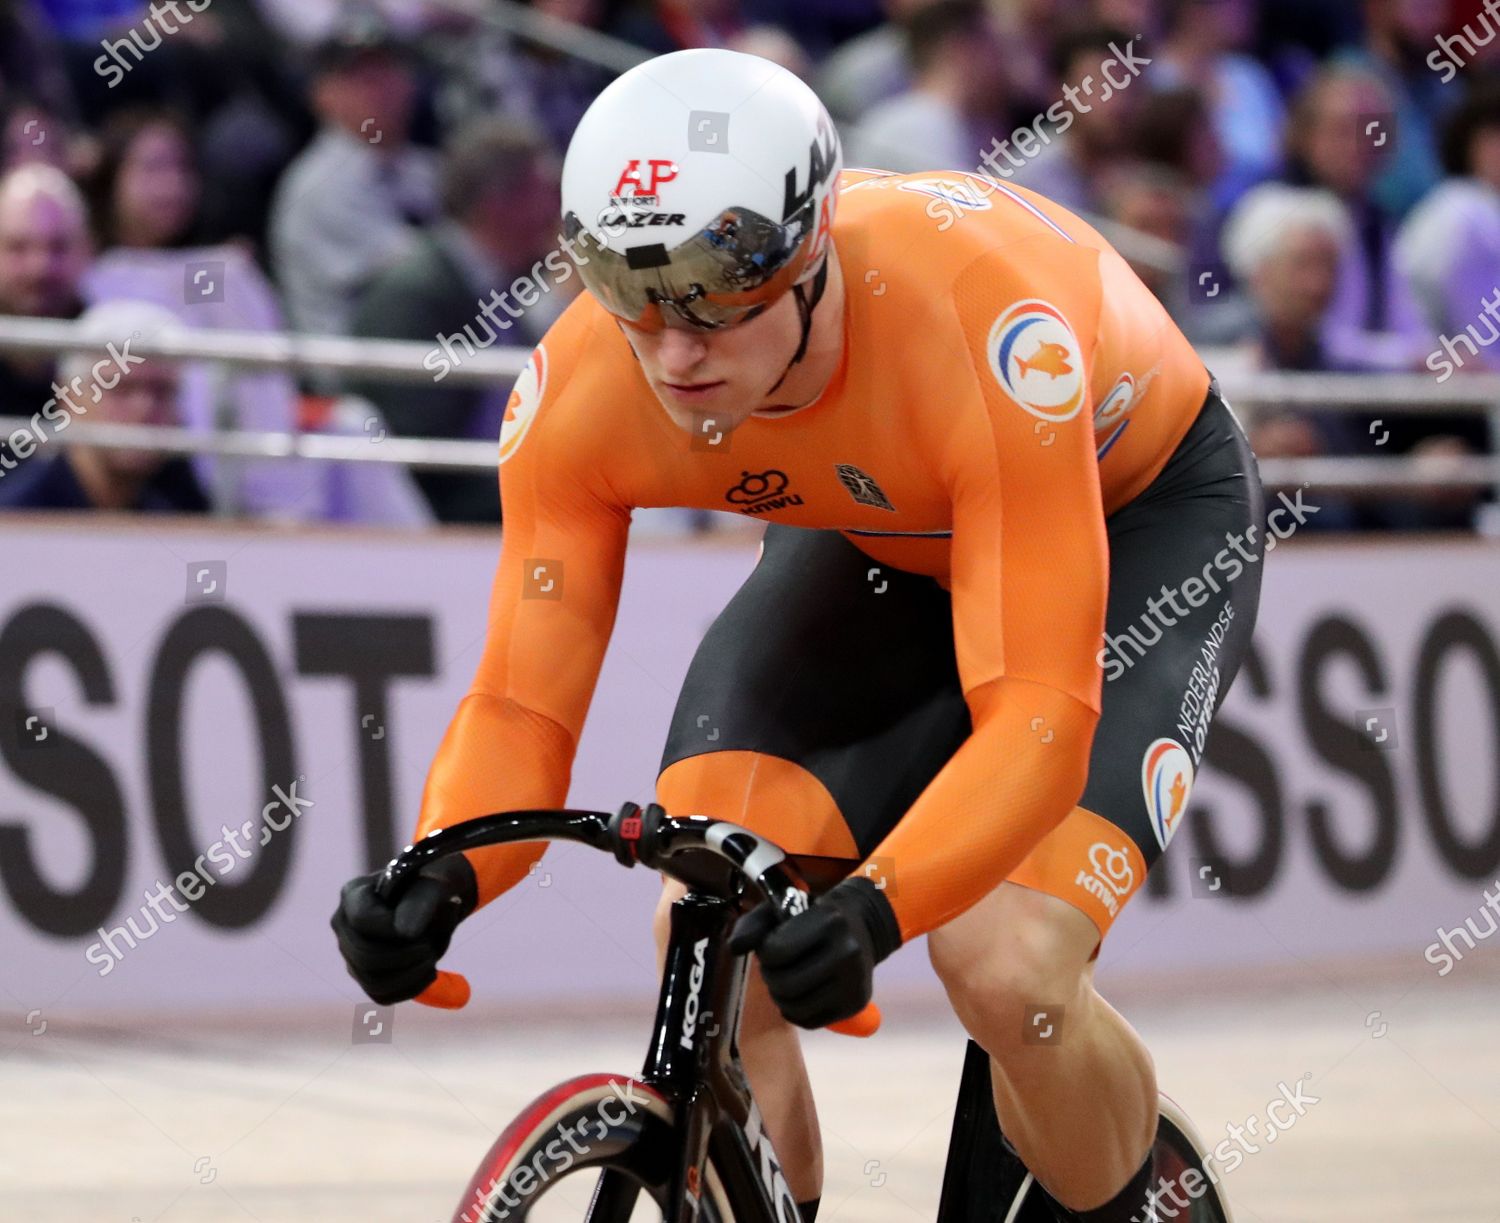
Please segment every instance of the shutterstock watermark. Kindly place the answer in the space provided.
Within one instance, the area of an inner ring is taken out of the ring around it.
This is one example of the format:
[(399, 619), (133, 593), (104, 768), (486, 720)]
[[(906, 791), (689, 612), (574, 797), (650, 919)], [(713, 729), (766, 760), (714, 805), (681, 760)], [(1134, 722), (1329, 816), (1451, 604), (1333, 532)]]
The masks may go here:
[[(209, 6), (211, 0), (182, 0), (182, 4), (190, 11), (183, 13), (177, 0), (153, 0), (146, 17), (139, 27), (132, 27), (125, 38), (114, 40), (106, 38), (100, 44), (105, 52), (93, 62), (93, 68), (99, 76), (108, 78), (108, 88), (112, 89), (120, 84), (131, 69), (142, 61), (147, 53), (158, 48), (166, 35), (175, 34)], [(125, 54), (133, 55), (133, 62), (126, 62)]]
[[(1106, 681), (1119, 678), (1162, 639), (1162, 629), (1171, 627), (1207, 601), (1210, 589), (1216, 594), (1222, 591), (1219, 574), (1226, 585), (1241, 576), (1247, 565), (1260, 562), (1262, 553), (1253, 549), (1260, 531), (1253, 522), (1243, 533), (1226, 533), (1226, 546), (1204, 565), (1199, 575), (1187, 578), (1177, 588), (1162, 586), (1160, 595), (1147, 598), (1147, 611), (1119, 635), (1104, 634), (1104, 644), (1095, 659), (1105, 670)], [(1264, 552), (1272, 551), (1279, 540), (1289, 538), (1307, 519), (1322, 508), (1303, 502), (1303, 489), (1298, 489), (1290, 499), (1285, 491), (1277, 493), (1281, 504), (1268, 513)], [(1178, 606), (1179, 594), (1188, 607)]]
[(1460, 344), (1466, 347), (1470, 357), (1477, 356), (1480, 348), (1487, 348), (1500, 339), (1500, 286), (1496, 286), (1490, 297), (1481, 300), (1480, 319), (1488, 322), (1488, 335), (1482, 335), (1477, 324), (1473, 322), (1455, 336), (1440, 336), (1440, 346), (1428, 356), (1425, 363), (1427, 368), (1439, 376), (1436, 380), (1440, 385), (1465, 365), (1465, 358), (1457, 352)]
[[(16, 460), (29, 458), (36, 449), (50, 439), (50, 435), (43, 431), (41, 423), (43, 418), (56, 425), (51, 434), (61, 433), (71, 422), (74, 415), (86, 415), (87, 407), (74, 399), (82, 399), (86, 388), (90, 393), (90, 405), (98, 405), (103, 393), (114, 389), (133, 367), (144, 363), (147, 358), (130, 355), (128, 338), (119, 348), (111, 341), (106, 344), (108, 356), (97, 361), (91, 368), (87, 388), (82, 385), (82, 375), (75, 375), (64, 386), (52, 381), (51, 388), (53, 394), (30, 419), (29, 427), (18, 427), (5, 439), (16, 459), (0, 453), (0, 478), (18, 465)], [(107, 378), (103, 371), (118, 370)]]
[[(89, 946), (85, 954), (86, 959), (97, 966), (101, 977), (107, 976), (125, 956), (116, 941), (124, 941), (128, 951), (153, 936), (164, 924), (169, 924), (205, 894), (206, 889), (234, 870), (237, 859), (244, 860), (252, 856), (250, 849), (241, 847), (240, 838), (250, 843), (257, 822), (249, 819), (233, 831), (226, 825), (221, 826), (222, 837), (195, 859), (193, 869), (181, 872), (170, 884), (158, 881), (155, 888), (142, 893), (146, 903), (137, 910), (142, 922), (138, 929), (135, 915), (128, 916), (124, 926), (98, 929), (99, 940)], [(259, 847), (265, 847), (276, 833), (283, 831), (315, 801), (297, 795), (298, 778), (284, 789), (279, 784), (273, 787), (274, 800), (264, 806), (260, 814)], [(206, 861), (222, 868), (217, 874), (207, 869)], [(178, 891), (187, 900), (185, 904), (177, 898)], [(278, 807), (287, 814), (278, 819)], [(162, 907), (169, 904), (174, 911), (168, 912)]]
[(1478, 943), (1493, 936), (1500, 927), (1496, 917), (1500, 914), (1500, 879), (1496, 879), (1493, 892), (1485, 890), (1479, 912), (1487, 923), (1488, 929), (1481, 929), (1473, 916), (1466, 918), (1463, 925), (1451, 931), (1438, 927), (1437, 940), (1425, 949), (1424, 958), (1438, 968), (1438, 975), (1443, 978), (1452, 971), (1456, 963), (1463, 959), (1465, 952), (1458, 949), (1454, 940), (1462, 939), (1468, 951), (1473, 951)]
[[(1078, 86), (1063, 84), (1063, 95), (1028, 125), (1016, 129), (1006, 138), (992, 138), (990, 148), (979, 156), (980, 165), (970, 174), (965, 174), (962, 184), (943, 183), (945, 188), (959, 194), (937, 195), (927, 204), (926, 215), (941, 222), (938, 228), (943, 232), (961, 217), (964, 210), (987, 207), (987, 198), (1003, 187), (996, 179), (1008, 179), (1072, 126), (1079, 114), (1087, 114), (1127, 88), (1152, 60), (1135, 54), (1133, 38), (1122, 49), (1112, 41), (1109, 45), (1112, 54), (1100, 63), (1101, 91), (1095, 96), (1093, 74), (1086, 74)], [(1119, 80), (1110, 70), (1120, 68)]]
[[(511, 328), (526, 308), (534, 307), (543, 296), (570, 279), (575, 270), (573, 260), (588, 261), (572, 249), (574, 240), (558, 235), (559, 247), (534, 264), (528, 274), (516, 278), (506, 291), (491, 290), (490, 298), (478, 300), (475, 322), (464, 326), (463, 331), (435, 337), (437, 346), (426, 353), (423, 360), (423, 368), (434, 374), (433, 382), (440, 382), (454, 369), (462, 366), (464, 360), (500, 341), (503, 333)], [(483, 319), (483, 335), (476, 334), (475, 325)], [(502, 311), (509, 317), (497, 319), (496, 311)], [(543, 268), (554, 274), (555, 279), (543, 275)], [(520, 305), (521, 309), (512, 308), (512, 300)]]
[(465, 1207), (459, 1216), (460, 1223), (510, 1219), (512, 1210), (521, 1206), (551, 1180), (567, 1173), (578, 1159), (590, 1153), (589, 1141), (599, 1141), (635, 1113), (640, 1101), (634, 1092), (635, 1080), (626, 1080), (623, 1086), (612, 1078), (608, 1085), (614, 1095), (602, 1097), (595, 1105), (593, 1114), (570, 1124), (559, 1120), (554, 1128), (557, 1136), (536, 1152), (531, 1160), (511, 1168), (503, 1179), (491, 1179), (490, 1184), (474, 1189), (475, 1202)]
[(1264, 1148), (1246, 1136), (1261, 1136), (1265, 1147), (1271, 1145), (1322, 1099), (1304, 1091), (1304, 1084), (1311, 1074), (1304, 1074), (1289, 1087), (1284, 1081), (1277, 1084), (1279, 1095), (1262, 1110), (1268, 1123), (1263, 1132), (1259, 1114), (1250, 1116), (1244, 1124), (1230, 1123), (1225, 1127), (1227, 1136), (1214, 1147), (1211, 1162), (1204, 1160), (1205, 1172), (1189, 1166), (1172, 1180), (1160, 1176), (1156, 1186), (1147, 1191), (1148, 1203), (1145, 1213), (1133, 1215), (1132, 1223), (1166, 1223), (1181, 1216), (1184, 1220), (1192, 1217), (1192, 1204), (1225, 1176), (1240, 1168), (1248, 1154), (1256, 1154)]
[[(465, 360), (497, 343), (526, 309), (533, 307), (547, 294), (568, 281), (580, 266), (587, 266), (589, 259), (574, 248), (580, 239), (559, 234), (556, 238), (557, 247), (533, 264), (529, 272), (515, 279), (505, 292), (492, 290), (488, 299), (477, 301), (477, 317), (460, 332), (436, 336), (436, 347), (423, 356), (423, 368), (434, 374), (433, 381), (440, 382)], [(631, 221), (618, 207), (610, 206), (601, 213), (595, 228), (612, 238), (631, 225)], [(482, 320), (483, 334), (476, 334), (474, 326)], [(496, 318), (496, 311), (503, 311), (507, 318)], [(521, 309), (512, 308), (511, 301), (518, 303)], [(553, 277), (542, 275), (544, 267)]]
[[(1483, 0), (1483, 11), (1478, 16), (1483, 38), (1466, 23), (1461, 33), (1450, 36), (1439, 35), (1436, 40), (1437, 48), (1426, 58), (1426, 63), (1433, 71), (1447, 74), (1441, 76), (1441, 84), (1449, 83), (1463, 67), (1476, 56), (1478, 50), (1488, 45), (1494, 38), (1500, 26), (1500, 0)], [(1460, 47), (1464, 55), (1457, 54)]]

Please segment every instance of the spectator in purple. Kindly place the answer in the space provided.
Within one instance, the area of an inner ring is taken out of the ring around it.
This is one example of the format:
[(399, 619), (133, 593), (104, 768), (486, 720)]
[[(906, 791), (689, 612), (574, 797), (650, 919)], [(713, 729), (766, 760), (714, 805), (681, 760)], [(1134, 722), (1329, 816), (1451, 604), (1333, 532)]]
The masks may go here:
[(100, 137), (100, 156), (88, 188), (99, 247), (171, 248), (190, 244), (200, 237), (200, 208), (203, 186), (187, 122), (170, 111), (142, 109), (120, 112), (107, 123)]
[(1176, 89), (1190, 85), (1206, 99), (1213, 128), (1223, 159), (1220, 175), (1214, 185), (1215, 205), (1224, 212), (1249, 186), (1278, 174), (1282, 166), (1280, 140), (1286, 109), (1270, 73), (1243, 49), (1253, 36), (1254, 5), (1251, 0), (1168, 0), (1165, 6), (1165, 43), (1153, 59), (1147, 78), (1153, 89)]
[(1334, 194), (1324, 189), (1268, 184), (1248, 194), (1232, 213), (1224, 229), (1223, 248), (1227, 265), (1253, 304), (1253, 331), (1245, 338), (1247, 363), (1251, 368), (1318, 372), (1356, 369), (1329, 352), (1324, 339), (1324, 321), (1335, 300), (1341, 265), (1351, 244), (1354, 233), (1346, 210)]
[[(1226, 225), (1224, 243), (1229, 265), (1253, 304), (1256, 328), (1240, 355), (1251, 368), (1307, 371), (1349, 372), (1354, 369), (1326, 347), (1324, 318), (1333, 303), (1342, 263), (1350, 257), (1351, 225), (1339, 201), (1327, 191), (1268, 184), (1247, 194)], [(1261, 458), (1324, 455), (1372, 455), (1372, 427), (1385, 428), (1383, 454), (1408, 454), (1432, 464), (1447, 456), (1473, 452), (1470, 443), (1430, 417), (1382, 409), (1377, 422), (1370, 413), (1266, 413), (1248, 420), (1251, 444)], [(1351, 502), (1325, 494), (1318, 527), (1358, 526), (1381, 529), (1465, 529), (1471, 524), (1476, 500), (1473, 494), (1434, 487), (1377, 501)], [(1229, 372), (1226, 362), (1216, 362), (1216, 373)]]
[(1377, 77), (1386, 91), (1386, 110), (1371, 113), (1366, 120), (1379, 118), (1389, 129), (1387, 150), (1371, 192), (1372, 201), (1397, 221), (1441, 178), (1436, 132), (1459, 98), (1460, 88), (1433, 71), (1427, 62), (1444, 30), (1447, 5), (1436, 0), (1363, 0), (1366, 33), (1362, 47), (1346, 51), (1334, 58), (1334, 64), (1360, 66)]
[[(1491, 81), (1474, 88), (1445, 126), (1441, 149), (1448, 178), (1411, 212), (1396, 239), (1395, 264), (1423, 310), (1432, 330), (1439, 337), (1423, 366), (1445, 382), (1455, 372), (1482, 370), (1500, 371), (1500, 82)], [(1483, 416), (1472, 415), (1428, 418), (1429, 428), (1462, 438), (1472, 450), (1493, 452), (1500, 447)]]
[(1353, 227), (1352, 246), (1340, 265), (1339, 281), (1325, 326), (1325, 343), (1331, 356), (1345, 365), (1370, 369), (1416, 369), (1431, 347), (1432, 338), (1404, 281), (1396, 272), (1391, 254), (1396, 224), (1374, 198), (1373, 186), (1383, 163), (1388, 142), (1380, 140), (1381, 128), (1368, 129), (1375, 116), (1391, 113), (1391, 99), (1379, 78), (1366, 69), (1348, 65), (1324, 68), (1294, 101), (1288, 129), (1289, 179), (1294, 184), (1325, 188), (1340, 198)]
[[(157, 303), (194, 330), (279, 331), (286, 329), (274, 289), (251, 257), (247, 243), (202, 244), (205, 225), (200, 205), (204, 182), (188, 126), (177, 112), (156, 108), (135, 108), (112, 115), (101, 136), (98, 164), (88, 183), (100, 252), (82, 284), (89, 302), (127, 299)], [(288, 372), (273, 370), (226, 369), (201, 362), (187, 362), (180, 373), (178, 410), (187, 427), (206, 431), (218, 428), (286, 432), (296, 428), (296, 386)], [(191, 461), (221, 510), (267, 516), (298, 517), (312, 504), (308, 465), (273, 459), (224, 460), (201, 455)]]
[[(1450, 177), (1422, 200), (1403, 225), (1396, 242), (1396, 264), (1422, 306), (1433, 330), (1446, 338), (1468, 335), (1479, 343), (1467, 346), (1453, 339), (1445, 341), (1450, 365), (1500, 370), (1500, 346), (1493, 303), (1500, 301), (1500, 82), (1490, 82), (1473, 90), (1447, 123), (1441, 144), (1445, 171)], [(1428, 361), (1428, 367), (1439, 373), (1441, 361)]]

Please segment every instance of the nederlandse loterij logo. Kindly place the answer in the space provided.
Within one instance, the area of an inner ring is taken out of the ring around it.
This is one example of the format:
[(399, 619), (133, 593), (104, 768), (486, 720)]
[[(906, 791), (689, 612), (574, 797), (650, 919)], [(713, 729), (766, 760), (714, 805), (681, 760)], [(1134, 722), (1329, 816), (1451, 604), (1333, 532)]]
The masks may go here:
[(1181, 819), (1194, 779), (1192, 759), (1186, 749), (1173, 738), (1159, 738), (1149, 746), (1143, 759), (1142, 772), (1143, 792), (1152, 829), (1161, 847), (1165, 849)]
[(499, 445), (499, 461), (503, 464), (519, 447), (538, 411), (545, 393), (547, 373), (547, 357), (543, 346), (538, 345), (533, 351), (527, 365), (518, 377), (510, 396), (503, 419)]
[(1130, 423), (1127, 414), (1134, 405), (1137, 398), (1137, 385), (1132, 373), (1122, 372), (1119, 378), (1102, 399), (1094, 417), (1097, 456), (1102, 459)]
[(987, 341), (987, 354), (991, 370), (1005, 393), (1027, 412), (1045, 421), (1060, 422), (1074, 418), (1085, 400), (1084, 376), (1080, 345), (1068, 321), (1056, 307), (1045, 301), (1033, 299), (1014, 303), (993, 324)]

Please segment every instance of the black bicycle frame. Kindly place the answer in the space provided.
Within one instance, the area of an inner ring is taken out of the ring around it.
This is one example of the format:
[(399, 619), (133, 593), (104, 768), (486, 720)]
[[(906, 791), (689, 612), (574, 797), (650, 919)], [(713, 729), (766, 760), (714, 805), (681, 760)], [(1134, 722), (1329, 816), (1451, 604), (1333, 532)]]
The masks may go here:
[[(692, 1223), (699, 1215), (709, 1154), (735, 1212), (735, 1223), (801, 1223), (800, 1212), (767, 1134), (739, 1058), (737, 1041), (748, 961), (728, 950), (730, 931), (748, 892), (774, 904), (785, 915), (805, 910), (809, 899), (806, 882), (778, 847), (744, 829), (700, 816), (672, 819), (658, 806), (627, 803), (615, 814), (583, 810), (529, 809), (482, 817), (430, 833), (393, 859), (376, 885), (377, 894), (392, 904), (423, 864), (455, 851), (532, 840), (572, 840), (611, 852), (624, 865), (646, 864), (687, 884), (690, 890), (672, 906), (669, 937), (651, 1044), (641, 1077), (673, 1104), (675, 1133), (680, 1137), (665, 1216), (666, 1223)], [(603, 1171), (587, 1215), (587, 1223), (627, 1223), (640, 1189), (620, 1171)]]
[(675, 1170), (666, 1223), (688, 1223), (697, 1217), (706, 1157), (711, 1149), (729, 1201), (735, 1205), (737, 1223), (800, 1223), (801, 1216), (755, 1104), (739, 1056), (737, 1038), (742, 1009), (747, 960), (730, 952), (726, 943), (738, 909), (729, 899), (690, 892), (671, 907), (671, 928), (651, 1043), (641, 1077), (673, 1101), (677, 1133), (682, 1136), (679, 1165)]

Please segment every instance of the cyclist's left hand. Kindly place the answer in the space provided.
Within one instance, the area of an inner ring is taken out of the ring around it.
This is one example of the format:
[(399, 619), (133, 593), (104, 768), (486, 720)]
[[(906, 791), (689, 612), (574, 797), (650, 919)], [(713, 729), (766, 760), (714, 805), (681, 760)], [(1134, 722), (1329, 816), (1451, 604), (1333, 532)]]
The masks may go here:
[(741, 918), (730, 938), (730, 949), (740, 955), (756, 950), (767, 988), (785, 1019), (801, 1027), (817, 1028), (852, 1017), (872, 1000), (874, 966), (900, 945), (899, 927), (884, 894), (867, 878), (855, 876), (842, 881), (805, 911), (783, 920), (765, 903)]

